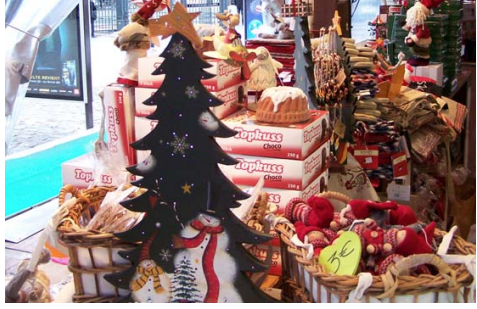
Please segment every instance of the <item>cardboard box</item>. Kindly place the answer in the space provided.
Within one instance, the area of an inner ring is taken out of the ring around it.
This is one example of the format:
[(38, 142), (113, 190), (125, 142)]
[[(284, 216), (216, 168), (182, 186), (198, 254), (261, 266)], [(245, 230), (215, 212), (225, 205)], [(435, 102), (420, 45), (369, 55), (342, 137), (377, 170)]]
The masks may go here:
[(145, 117), (149, 115), (154, 112), (157, 108), (155, 105), (151, 106), (143, 104), (143, 102), (150, 98), (157, 90), (158, 89), (152, 88), (136, 87), (135, 92), (135, 116), (140, 117)]
[(217, 138), (216, 140), (223, 150), (230, 153), (257, 156), (299, 160), (305, 159), (330, 137), (330, 126), (329, 113), (325, 111), (310, 110), (311, 115), (311, 119), (304, 123), (296, 124), (285, 126), (261, 125), (256, 121), (254, 113), (246, 110), (241, 110), (223, 120), (224, 124), (239, 133), (232, 138)]
[(304, 160), (291, 160), (275, 158), (251, 156), (246, 156), (238, 154), (229, 154), (240, 162), (235, 165), (219, 165), (224, 174), (235, 184), (240, 185), (255, 186), (260, 177), (264, 176), (264, 187), (282, 189), (301, 191), (311, 183), (322, 173), (330, 154), (330, 142), (327, 141), (313, 153)]
[[(319, 193), (327, 189), (329, 176), (329, 171), (325, 170), (310, 184), (303, 190), (286, 190), (282, 189), (270, 188), (265, 187), (260, 189), (268, 193), (268, 202), (273, 203), (277, 206), (276, 214), (283, 214), (287, 203), (292, 199), (297, 197), (303, 199), (305, 202), (310, 197)], [(244, 190), (251, 188), (251, 186), (239, 186)]]
[(65, 162), (61, 164), (62, 178), (63, 185), (70, 184), (79, 188), (86, 188), (93, 184), (100, 186), (118, 186), (122, 184), (125, 184), (129, 176), (125, 169), (126, 165), (110, 166), (109, 169), (99, 164), (93, 153), (89, 153)]
[(220, 119), (222, 119), (232, 114), (238, 110), (239, 105), (246, 106), (248, 98), (247, 91), (247, 82), (243, 82), (217, 92), (210, 92), (225, 103), (221, 105), (216, 107), (211, 108), (212, 112)]
[[(135, 119), (135, 141), (139, 140), (141, 139), (152, 131), (156, 126), (158, 122), (158, 120), (152, 120), (145, 117), (140, 117), (136, 116)], [(141, 162), (146, 159), (149, 155), (151, 151), (145, 150), (136, 150), (136, 153), (137, 163)]]
[(269, 270), (269, 274), (278, 276), (282, 275), (282, 263), (280, 251), (280, 243), (278, 234), (274, 231), (270, 231), (270, 234), (274, 235), (273, 239), (265, 243), (261, 244), (254, 244), (248, 249), (251, 254), (258, 259), (263, 262), (265, 262), (267, 258), (268, 254), (272, 254), (271, 263)]
[[(215, 75), (215, 76), (209, 79), (200, 80), (206, 89), (212, 92), (216, 92), (240, 83), (244, 81), (241, 78), (241, 68), (232, 66), (228, 64), (223, 60), (217, 59), (208, 59), (207, 62), (212, 65), (210, 68), (204, 68), (205, 71)], [(138, 59), (138, 87), (154, 88), (158, 89), (164, 79), (165, 75), (151, 75), (157, 69), (165, 58), (160, 57), (144, 57)]]
[(425, 66), (421, 66), (413, 67), (414, 72), (411, 74), (414, 76), (419, 76), (431, 78), (435, 80), (436, 80), (436, 84), (439, 86), (443, 86), (443, 65), (444, 64), (435, 62), (435, 63), (431, 62), (429, 65)]
[[(224, 102), (222, 105), (216, 107), (212, 107), (211, 110), (219, 119), (222, 119), (237, 111), (239, 106), (239, 102), (244, 106), (247, 102), (248, 97), (247, 94), (246, 82), (242, 82), (240, 83), (216, 92), (210, 92), (216, 97)], [(135, 115), (144, 117), (149, 115), (156, 110), (157, 106), (149, 106), (142, 103), (151, 97), (157, 90), (152, 88), (137, 87), (135, 93)]]
[(135, 150), (129, 144), (134, 141), (134, 88), (119, 84), (112, 84), (104, 87), (104, 100), (106, 117), (105, 122), (105, 127), (108, 137), (107, 142), (109, 151), (113, 157), (114, 160), (118, 162), (125, 160), (128, 165), (136, 163)]

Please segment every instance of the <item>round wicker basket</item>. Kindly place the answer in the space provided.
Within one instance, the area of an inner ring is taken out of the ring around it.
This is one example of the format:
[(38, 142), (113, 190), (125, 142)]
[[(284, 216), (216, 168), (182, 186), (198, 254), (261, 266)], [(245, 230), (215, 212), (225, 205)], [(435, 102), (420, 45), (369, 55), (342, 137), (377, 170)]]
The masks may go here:
[(63, 205), (69, 198), (76, 198), (75, 203), (68, 206), (57, 229), (60, 241), (68, 249), (69, 257), (68, 267), (73, 276), (75, 291), (72, 302), (118, 302), (122, 297), (127, 295), (127, 291), (122, 291), (103, 280), (103, 275), (124, 270), (130, 267), (130, 262), (120, 257), (117, 252), (135, 248), (138, 244), (124, 242), (113, 234), (92, 230), (84, 230), (82, 222), (89, 222), (99, 208), (106, 194), (118, 189), (114, 187), (95, 187), (81, 190), (71, 185), (66, 185), (61, 190), (59, 196), (59, 204)]
[[(457, 301), (466, 301), (474, 278), (463, 264), (457, 264), (447, 265), (439, 256), (432, 254), (410, 255), (393, 266), (385, 275), (373, 276), (373, 282), (364, 295), (364, 301), (369, 302), (371, 297), (390, 302), (399, 301), (399, 296), (412, 296), (413, 302), (422, 301), (421, 296), (425, 298), (426, 302), (439, 302), (443, 292), (452, 295), (448, 298)], [(275, 228), (280, 237), (284, 281), (287, 287), (283, 291), (284, 297), (295, 302), (324, 303), (335, 302), (346, 302), (351, 291), (357, 288), (360, 276), (354, 275), (338, 275), (327, 273), (324, 267), (318, 263), (316, 258), (306, 259), (306, 249), (295, 246), (291, 239), (296, 232), (292, 223), (278, 223)], [(475, 255), (475, 245), (468, 242), (458, 236), (454, 236), (449, 247), (448, 254), (463, 255)], [(406, 275), (407, 269), (422, 264), (431, 264), (436, 266), (439, 271), (437, 275), (424, 275), (414, 276)], [(321, 197), (337, 199), (345, 203), (350, 199), (341, 193), (325, 192), (317, 195)], [(434, 239), (437, 244), (441, 243), (446, 232), (435, 230)]]

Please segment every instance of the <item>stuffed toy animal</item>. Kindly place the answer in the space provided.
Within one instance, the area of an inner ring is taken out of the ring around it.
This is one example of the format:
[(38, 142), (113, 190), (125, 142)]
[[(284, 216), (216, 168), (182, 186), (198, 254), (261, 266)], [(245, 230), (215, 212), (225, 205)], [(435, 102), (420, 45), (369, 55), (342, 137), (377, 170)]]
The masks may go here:
[(120, 50), (126, 52), (124, 63), (120, 70), (117, 80), (118, 83), (137, 87), (138, 71), (137, 63), (139, 58), (146, 56), (151, 43), (148, 36), (146, 27), (136, 22), (132, 22), (124, 27), (119, 31), (114, 43)]
[(429, 64), (429, 47), (432, 42), (430, 31), (425, 22), (430, 13), (431, 8), (436, 7), (444, 0), (422, 0), (416, 2), (413, 7), (409, 8), (406, 14), (406, 23), (403, 27), (404, 30), (409, 31), (409, 33), (405, 38), (405, 43), (410, 49), (413, 54), (411, 58), (407, 60), (407, 63), (413, 66), (425, 66)]
[(431, 245), (435, 228), (435, 221), (424, 227), (420, 233), (416, 231), (414, 226), (401, 228), (391, 228), (387, 230), (382, 228), (372, 219), (368, 218), (362, 223), (354, 225), (351, 230), (358, 234), (360, 238), (363, 247), (362, 256), (365, 262), (366, 270), (375, 273), (379, 272), (380, 263), (392, 254), (397, 254), (403, 256), (407, 256), (415, 254), (433, 253)]
[(240, 33), (234, 28), (240, 23), (240, 18), (238, 14), (232, 14), (225, 10), (223, 14), (216, 12), (216, 16), (227, 28), (225, 36), (221, 37), (217, 30), (213, 38), (213, 45), (215, 50), (221, 59), (225, 59), (226, 62), (233, 66), (240, 67), (242, 68), (242, 79), (247, 81), (250, 77), (250, 69), (248, 63), (257, 57), (254, 52), (249, 52), (242, 42)]
[(413, 224), (417, 222), (417, 217), (412, 209), (406, 205), (401, 205), (393, 201), (381, 202), (377, 202), (366, 200), (351, 200), (339, 213), (335, 213), (332, 221), (330, 224), (330, 228), (336, 231), (349, 227), (355, 220), (363, 220), (367, 218), (372, 218), (377, 222), (379, 226), (384, 227), (391, 225), (405, 226)]
[[(241, 41), (241, 35), (237, 32), (236, 27), (240, 22), (240, 16), (237, 14), (231, 14), (226, 10), (225, 9), (224, 14), (218, 13), (216, 13), (216, 17), (220, 20), (226, 28), (227, 29), (225, 35), (224, 39), (224, 43), (231, 44), (235, 41), (237, 40)], [(241, 44), (241, 42), (237, 42), (237, 44)]]
[(243, 53), (247, 53), (247, 49), (245, 47), (242, 43), (240, 33), (236, 29), (237, 24), (238, 26), (240, 20), (239, 15), (229, 13), (226, 9), (223, 14), (221, 13), (216, 13), (216, 16), (222, 23), (227, 29), (223, 38), (217, 31), (213, 38), (213, 44), (216, 51), (223, 57), (227, 59), (231, 58), (230, 52), (234, 52), (239, 54)]
[(305, 237), (308, 243), (313, 245), (314, 251), (314, 255), (318, 256), (324, 248), (330, 245), (337, 236), (336, 232), (332, 231), (331, 229), (314, 227), (315, 226), (307, 226), (302, 222), (299, 221), (294, 224), (297, 236), (301, 241), (305, 243)]
[[(29, 269), (30, 259), (25, 259), (18, 265), (17, 273), (7, 285), (5, 288), (5, 303), (48, 303), (52, 301), (52, 297), (49, 290), (50, 288), (50, 281), (46, 273), (42, 270), (38, 269), (38, 265), (34, 265), (33, 271)], [(50, 253), (47, 249), (43, 249), (37, 264), (45, 264), (49, 262), (51, 257)]]
[(276, 24), (276, 38), (280, 40), (287, 40), (292, 39), (294, 38), (294, 34), (292, 30), (290, 30), (290, 24), (283, 19), (283, 17), (272, 14), (273, 17)]
[(334, 207), (328, 199), (315, 196), (311, 196), (306, 202), (300, 198), (292, 198), (287, 204), (285, 208), (285, 216), (291, 223), (302, 222), (304, 225), (321, 228), (329, 228), (330, 224), (334, 217)]
[(158, 45), (158, 41), (153, 39), (149, 36), (148, 19), (158, 10), (166, 8), (170, 11), (169, 7), (160, 0), (150, 0), (143, 4), (143, 6), (136, 12), (131, 15), (131, 22), (119, 31), (114, 43), (120, 50), (126, 52), (124, 64), (121, 68), (117, 80), (118, 83), (132, 86), (137, 86), (138, 72), (138, 59), (147, 56), (147, 52), (151, 45), (151, 43)]

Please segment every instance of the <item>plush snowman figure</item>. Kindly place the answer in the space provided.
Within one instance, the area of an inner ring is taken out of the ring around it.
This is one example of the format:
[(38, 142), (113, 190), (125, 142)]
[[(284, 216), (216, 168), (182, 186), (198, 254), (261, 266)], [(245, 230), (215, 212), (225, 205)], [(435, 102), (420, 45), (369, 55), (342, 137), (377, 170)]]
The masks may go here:
[(155, 233), (149, 240), (145, 242), (141, 251), (140, 260), (139, 264), (136, 268), (136, 272), (131, 281), (130, 284), (131, 295), (134, 301), (144, 303), (160, 303), (169, 302), (171, 298), (170, 291), (170, 280), (161, 267), (157, 265), (155, 261), (150, 258), (149, 252), (151, 244), (156, 235)]
[(234, 282), (238, 268), (233, 258), (228, 254), (227, 250), (229, 238), (222, 225), (220, 219), (206, 213), (201, 213), (182, 231), (181, 236), (174, 239), (174, 248), (186, 248), (175, 256), (175, 264), (178, 265), (182, 260), (187, 259), (196, 270), (195, 275), (195, 281), (197, 286), (200, 301), (208, 303), (215, 302), (227, 302), (238, 303), (243, 301), (235, 287)]

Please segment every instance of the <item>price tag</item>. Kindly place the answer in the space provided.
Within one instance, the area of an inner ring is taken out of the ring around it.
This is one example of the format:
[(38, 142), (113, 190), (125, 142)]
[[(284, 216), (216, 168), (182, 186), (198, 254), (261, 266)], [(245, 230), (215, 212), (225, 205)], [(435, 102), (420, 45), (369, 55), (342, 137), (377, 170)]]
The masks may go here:
[(291, 72), (284, 71), (280, 73), (279, 76), (282, 81), (283, 82), (287, 83), (291, 81), (292, 77), (293, 77)]
[(400, 185), (393, 182), (389, 184), (387, 188), (388, 200), (409, 201), (410, 201), (411, 192), (410, 194), (411, 189), (409, 185)]
[(343, 68), (342, 67), (335, 78), (336, 82), (337, 82), (337, 86), (340, 87), (346, 79), (346, 75)]
[(344, 139), (346, 129), (346, 125), (342, 123), (342, 121), (338, 119), (335, 124), (334, 127), (334, 131), (340, 138)]
[(372, 146), (356, 146), (354, 152), (355, 159), (356, 159), (363, 169), (369, 169), (374, 170), (378, 169), (379, 165), (379, 150), (378, 146), (374, 145), (370, 145)]
[(408, 169), (406, 153), (402, 151), (391, 156), (393, 165), (393, 170), (394, 178), (404, 177), (404, 176), (408, 175)]
[(341, 234), (338, 239), (334, 241), (333, 245), (327, 247), (322, 250), (319, 257), (319, 263), (324, 266), (327, 272), (336, 274), (337, 275), (354, 275), (356, 272), (360, 261), (362, 246), (359, 237), (355, 232), (347, 231)]

